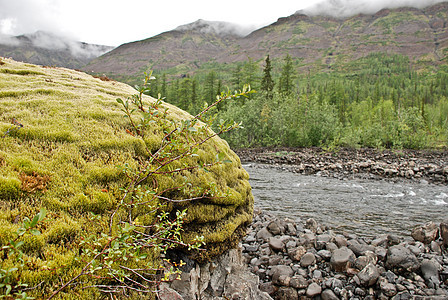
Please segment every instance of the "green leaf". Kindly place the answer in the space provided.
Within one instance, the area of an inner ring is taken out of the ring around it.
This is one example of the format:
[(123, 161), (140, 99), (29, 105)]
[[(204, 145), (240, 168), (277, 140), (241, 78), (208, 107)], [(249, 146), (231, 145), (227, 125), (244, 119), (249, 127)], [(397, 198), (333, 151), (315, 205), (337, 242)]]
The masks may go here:
[(39, 222), (43, 220), (45, 217), (47, 212), (45, 208), (41, 208), (41, 210), (39, 214)]
[(31, 229), (30, 232), (31, 234), (36, 236), (41, 234), (41, 233), (39, 230), (35, 229)]
[(12, 289), (12, 286), (8, 284), (7, 283), (6, 288), (5, 295), (9, 295)]
[(36, 226), (39, 220), (39, 214), (40, 213), (36, 214), (30, 224), (30, 227), (32, 227)]
[(20, 236), (22, 236), (26, 231), (27, 230), (23, 227), (21, 227), (17, 230), (17, 234)]
[(128, 232), (133, 230), (137, 227), (134, 226), (132, 226), (128, 223), (125, 223), (125, 227), (123, 228), (123, 232)]
[(116, 101), (120, 104), (124, 105), (124, 103), (122, 99), (121, 98), (117, 98)]
[(26, 229), (30, 228), (30, 224), (31, 222), (29, 218), (27, 217), (25, 217), (23, 223), (23, 224)]

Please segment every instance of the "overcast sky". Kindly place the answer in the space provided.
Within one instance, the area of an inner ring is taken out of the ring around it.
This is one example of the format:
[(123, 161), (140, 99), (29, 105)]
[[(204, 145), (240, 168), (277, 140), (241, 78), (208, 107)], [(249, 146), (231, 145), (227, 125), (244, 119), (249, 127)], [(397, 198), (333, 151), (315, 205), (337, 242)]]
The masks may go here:
[(445, 0), (268, 0), (227, 0), (218, 2), (207, 0), (128, 0), (124, 1), (108, 0), (0, 0), (0, 34), (16, 35), (43, 30), (61, 34), (84, 42), (117, 46), (123, 43), (144, 39), (175, 28), (180, 25), (190, 23), (200, 19), (211, 21), (225, 21), (255, 28), (273, 23), (280, 17), (286, 17), (299, 10), (309, 8), (311, 12), (313, 7), (332, 13), (351, 14), (353, 9), (363, 12), (363, 10), (377, 10), (385, 6), (398, 6), (404, 4), (413, 4), (420, 6), (425, 3), (441, 2)]

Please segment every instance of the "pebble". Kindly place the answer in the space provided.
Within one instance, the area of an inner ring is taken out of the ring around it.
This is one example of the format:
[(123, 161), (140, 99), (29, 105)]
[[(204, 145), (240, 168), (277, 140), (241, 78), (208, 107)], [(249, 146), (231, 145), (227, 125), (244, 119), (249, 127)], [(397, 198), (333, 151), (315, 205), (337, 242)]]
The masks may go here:
[(242, 241), (243, 254), (249, 267), (260, 279), (260, 290), (267, 292), (274, 299), (321, 299), (325, 300), (348, 299), (391, 299), (395, 300), (406, 299), (448, 299), (448, 254), (447, 250), (448, 240), (448, 219), (439, 224), (431, 222), (415, 227), (413, 239), (390, 235), (380, 235), (369, 239), (360, 237), (352, 233), (334, 232), (326, 227), (318, 224), (314, 219), (303, 220), (280, 219), (270, 214), (256, 210), (253, 223), (249, 228), (247, 237)]

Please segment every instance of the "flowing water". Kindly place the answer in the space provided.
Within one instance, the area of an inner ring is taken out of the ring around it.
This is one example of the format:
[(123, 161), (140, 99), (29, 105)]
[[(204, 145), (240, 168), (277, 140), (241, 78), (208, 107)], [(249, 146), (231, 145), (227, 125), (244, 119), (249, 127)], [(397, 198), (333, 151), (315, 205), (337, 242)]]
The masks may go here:
[(250, 175), (250, 181), (255, 199), (255, 206), (279, 216), (288, 217), (292, 219), (300, 218), (304, 220), (311, 217), (315, 219), (318, 223), (332, 227), (335, 231), (346, 231), (358, 234), (362, 236), (374, 236), (380, 234), (396, 234), (402, 236), (409, 236), (413, 227), (431, 221), (440, 222), (448, 217), (448, 186), (406, 181), (398, 183), (384, 181), (355, 179), (343, 180), (332, 178), (297, 174), (272, 168), (261, 168), (256, 164), (245, 164), (244, 167)]

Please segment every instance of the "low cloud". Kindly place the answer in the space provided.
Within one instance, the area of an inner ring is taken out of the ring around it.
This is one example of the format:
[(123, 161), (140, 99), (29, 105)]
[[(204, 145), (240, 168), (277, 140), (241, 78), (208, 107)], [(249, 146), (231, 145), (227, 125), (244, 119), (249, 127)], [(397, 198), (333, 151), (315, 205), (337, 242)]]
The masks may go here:
[(1, 44), (9, 46), (17, 46), (21, 43), (20, 42), (16, 37), (9, 35), (0, 33), (0, 44)]
[(206, 34), (210, 34), (210, 33), (222, 36), (231, 35), (242, 36), (246, 36), (257, 28), (254, 26), (244, 26), (232, 23), (227, 22), (213, 21), (208, 21), (200, 19), (189, 24), (179, 26), (174, 30), (183, 31), (194, 30)]
[(389, 8), (391, 9), (401, 7), (409, 7), (422, 8), (442, 2), (447, 1), (445, 0), (375, 0), (326, 0), (302, 10), (297, 11), (296, 13), (310, 15), (324, 15), (342, 18), (349, 17), (358, 14), (373, 14), (385, 8)]
[(91, 59), (99, 56), (111, 50), (113, 47), (89, 44), (79, 42), (66, 37), (61, 36), (48, 32), (42, 31), (38, 31), (32, 34), (28, 34), (17, 36), (4, 35), (0, 34), (0, 44), (11, 46), (33, 47), (61, 51), (69, 51), (74, 56), (78, 58), (86, 58)]

